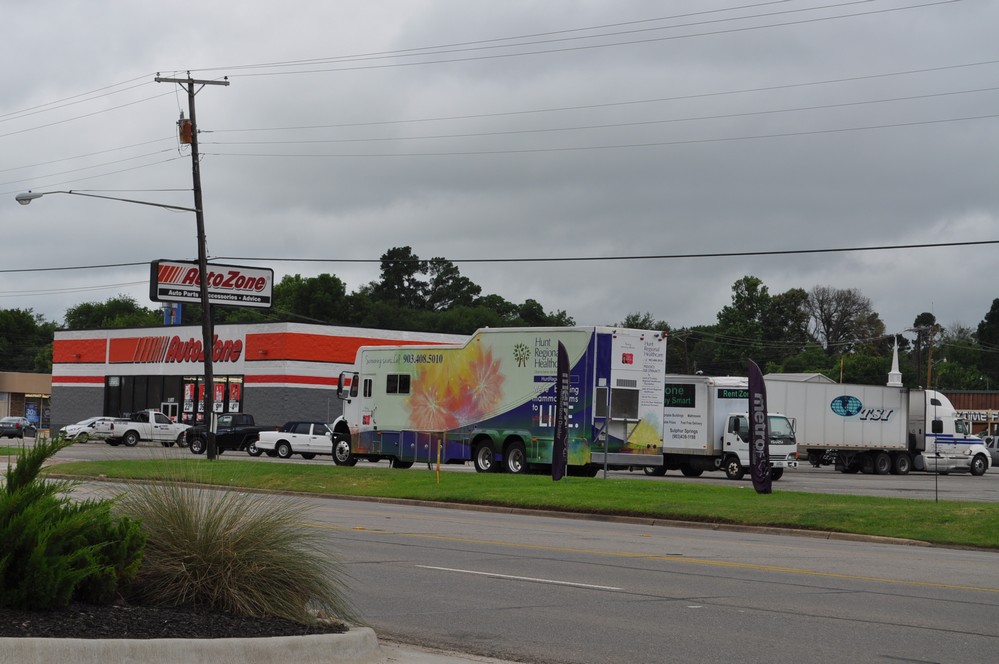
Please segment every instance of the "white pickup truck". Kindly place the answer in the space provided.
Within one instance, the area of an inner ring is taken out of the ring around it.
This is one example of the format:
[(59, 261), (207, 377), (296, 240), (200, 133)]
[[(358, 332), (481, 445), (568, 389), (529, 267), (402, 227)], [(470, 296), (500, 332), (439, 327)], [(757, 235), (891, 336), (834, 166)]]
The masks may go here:
[(110, 445), (115, 446), (122, 444), (128, 447), (133, 447), (140, 441), (160, 442), (165, 448), (177, 444), (182, 446), (186, 444), (186, 438), (185, 433), (191, 426), (174, 422), (162, 412), (154, 410), (144, 410), (132, 414), (127, 418), (114, 419), (106, 425), (109, 429), (105, 442)]

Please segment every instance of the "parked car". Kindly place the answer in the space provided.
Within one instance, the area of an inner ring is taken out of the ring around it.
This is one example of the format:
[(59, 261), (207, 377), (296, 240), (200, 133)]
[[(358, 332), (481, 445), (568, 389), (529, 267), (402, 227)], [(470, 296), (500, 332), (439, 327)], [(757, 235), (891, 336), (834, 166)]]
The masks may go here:
[(306, 459), (313, 459), (317, 454), (333, 455), (333, 430), (327, 423), (316, 421), (291, 421), (286, 423), (276, 431), (261, 431), (255, 445), (258, 454), (262, 452), (274, 453), (278, 457), (286, 459), (295, 454), (299, 454)]
[(0, 437), (15, 438), (23, 438), (27, 435), (33, 437), (36, 435), (37, 431), (35, 425), (25, 417), (10, 416), (0, 419)]
[(99, 417), (91, 417), (76, 423), (67, 425), (58, 430), (58, 435), (76, 442), (85, 442), (91, 439), (103, 439), (107, 438), (111, 430), (110, 426), (114, 418), (97, 416)]
[[(252, 456), (259, 456), (261, 452), (254, 446), (259, 432), (267, 430), (272, 431), (277, 428), (273, 426), (264, 426), (256, 424), (253, 415), (248, 413), (226, 413), (218, 416), (216, 423), (215, 441), (217, 454), (227, 450), (246, 451)], [(192, 453), (197, 454), (204, 454), (207, 450), (208, 441), (207, 429), (204, 424), (199, 424), (187, 430), (187, 443)]]
[(986, 447), (991, 457), (992, 465), (994, 468), (999, 462), (999, 436), (983, 435), (982, 437), (983, 443)]

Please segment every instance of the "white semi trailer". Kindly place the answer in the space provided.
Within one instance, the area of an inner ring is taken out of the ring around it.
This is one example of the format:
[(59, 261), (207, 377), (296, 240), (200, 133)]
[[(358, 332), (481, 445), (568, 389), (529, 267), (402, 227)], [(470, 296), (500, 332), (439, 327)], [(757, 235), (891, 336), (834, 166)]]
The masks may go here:
[(976, 476), (984, 474), (991, 465), (990, 457), (980, 438), (971, 435), (968, 423), (958, 417), (951, 403), (945, 396), (934, 390), (912, 389), (890, 385), (886, 386), (822, 383), (766, 378), (768, 407), (779, 410), (794, 420), (799, 451), (805, 453), (812, 466), (830, 463), (843, 473), (906, 474), (911, 470), (946, 473), (967, 471)]

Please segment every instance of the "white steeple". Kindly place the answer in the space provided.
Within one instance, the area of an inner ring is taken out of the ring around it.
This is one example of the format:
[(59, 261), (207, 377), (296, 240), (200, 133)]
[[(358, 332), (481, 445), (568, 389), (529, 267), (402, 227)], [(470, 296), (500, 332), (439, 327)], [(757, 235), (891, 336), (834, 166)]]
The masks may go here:
[(902, 387), (902, 375), (899, 370), (898, 357), (898, 344), (897, 337), (896, 335), (894, 344), (891, 370), (888, 375), (888, 379), (887, 386), (896, 387)]

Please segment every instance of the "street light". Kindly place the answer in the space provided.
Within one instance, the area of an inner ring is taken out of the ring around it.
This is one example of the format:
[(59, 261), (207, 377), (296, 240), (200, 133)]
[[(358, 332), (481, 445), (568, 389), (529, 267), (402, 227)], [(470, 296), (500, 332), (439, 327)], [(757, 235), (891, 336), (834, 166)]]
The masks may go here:
[(29, 205), (31, 201), (42, 197), (49, 194), (66, 194), (126, 202), (175, 210), (193, 212), (197, 213), (198, 209), (130, 199), (107, 196), (70, 190), (63, 190), (61, 191), (33, 192), (29, 191), (25, 193), (17, 194), (15, 198), (18, 203), (22, 205)]
[(30, 191), (16, 195), (15, 199), (22, 205), (28, 205), (34, 200), (49, 194), (68, 194), (130, 203), (181, 211), (194, 212), (197, 220), (198, 260), (200, 279), (200, 299), (202, 310), (202, 323), (205, 388), (204, 392), (203, 405), (207, 440), (207, 455), (209, 459), (215, 459), (217, 450), (211, 425), (214, 382), (212, 358), (214, 336), (207, 281), (207, 257), (203, 213), (201, 209), (101, 195), (70, 190), (35, 192)]

